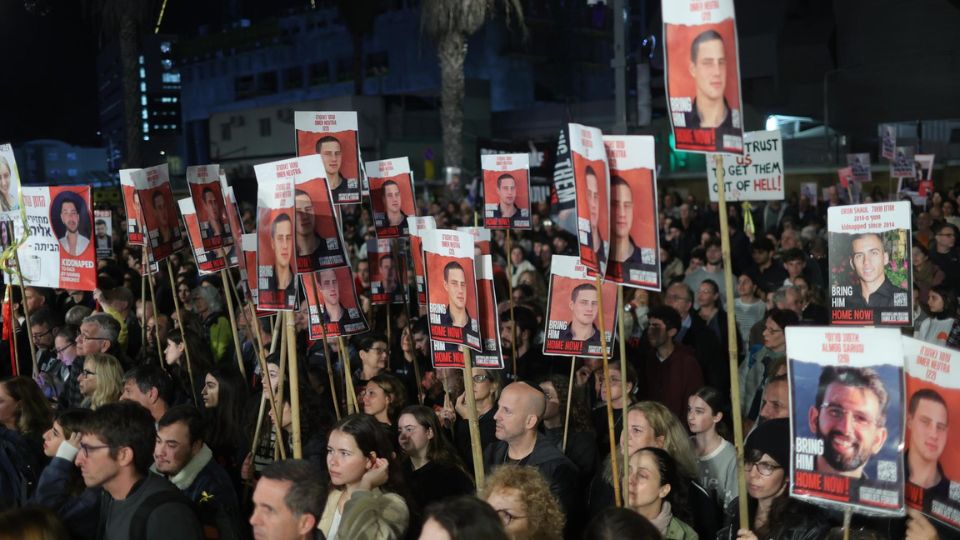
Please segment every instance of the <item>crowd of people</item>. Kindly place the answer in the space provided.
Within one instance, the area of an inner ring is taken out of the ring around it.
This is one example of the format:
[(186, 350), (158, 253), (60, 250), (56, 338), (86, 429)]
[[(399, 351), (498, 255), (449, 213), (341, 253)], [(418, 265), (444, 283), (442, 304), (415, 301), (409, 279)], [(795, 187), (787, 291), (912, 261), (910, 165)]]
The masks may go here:
[[(577, 254), (576, 238), (557, 227), (545, 202), (534, 203), (529, 231), (513, 231), (509, 254), (504, 230), (491, 231), (504, 369), (473, 369), (472, 382), (480, 440), (471, 439), (462, 369), (433, 368), (427, 322), (412, 293), (407, 307), (372, 304), (365, 241), (375, 237), (373, 219), (366, 207), (346, 205), (342, 225), (362, 310), (372, 330), (339, 343), (310, 340), (306, 310), (295, 312), (295, 342), (284, 344), (280, 321), (251, 309), (239, 291), (226, 289), (220, 275), (202, 275), (187, 251), (175, 253), (145, 285), (142, 250), (115, 233), (112, 257), (98, 260), (98, 290), (90, 292), (11, 287), (0, 360), (0, 538), (111, 539), (128, 538), (387, 539), (814, 539), (838, 534), (843, 514), (789, 498), (790, 431), (784, 329), (794, 325), (828, 324), (826, 207), (839, 201), (777, 200), (752, 209), (753, 230), (745, 230), (741, 208), (730, 206), (731, 265), (736, 288), (733, 306), (725, 300), (718, 206), (668, 192), (658, 202), (662, 292), (625, 288), (626, 368), (621, 368), (619, 346), (611, 344), (609, 388), (599, 360), (545, 356), (541, 350), (551, 256)], [(960, 280), (958, 192), (934, 193), (925, 209), (916, 209), (913, 254), (915, 337), (955, 348), (960, 342), (957, 290)], [(955, 534), (912, 510), (906, 520), (854, 516), (850, 537), (925, 540)], [(443, 228), (474, 225), (474, 206), (448, 195), (419, 209)], [(734, 414), (744, 422), (746, 493), (738, 492), (736, 448), (730, 431)], [(731, 381), (726, 320), (734, 317), (740, 370)], [(295, 380), (287, 371), (285, 347), (294, 347), (299, 362)], [(244, 229), (256, 231), (254, 208), (242, 206)], [(748, 497), (748, 527), (740, 528), (740, 495)], [(740, 407), (732, 410), (730, 386), (739, 385)], [(122, 208), (114, 208), (114, 231), (121, 231)], [(226, 308), (228, 296), (237, 307), (233, 321)], [(613, 429), (608, 425), (607, 401), (613, 410)], [(485, 472), (479, 486), (474, 470)]]

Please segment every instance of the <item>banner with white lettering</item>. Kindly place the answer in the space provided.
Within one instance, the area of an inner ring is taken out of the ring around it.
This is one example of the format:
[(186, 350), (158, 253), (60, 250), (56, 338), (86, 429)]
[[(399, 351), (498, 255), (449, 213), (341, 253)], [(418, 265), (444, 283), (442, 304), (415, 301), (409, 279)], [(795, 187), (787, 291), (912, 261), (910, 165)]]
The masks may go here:
[(429, 313), (429, 329), (431, 339), (466, 346), (481, 352), (481, 343), (477, 286), (474, 265), (474, 248), (473, 237), (468, 233), (450, 230), (437, 229), (424, 231), (422, 241), (427, 288), (427, 301)]
[[(764, 200), (784, 200), (784, 170), (781, 132), (777, 130), (766, 131), (746, 132), (743, 141), (743, 156), (729, 156), (723, 156), (724, 176), (727, 201)], [(713, 203), (718, 201), (718, 189), (715, 162), (711, 156), (707, 160), (707, 169), (710, 199)]]
[(872, 173), (869, 153), (855, 153), (846, 155), (847, 164), (851, 169), (855, 180), (860, 183), (868, 182), (872, 182)]
[(831, 311), (831, 323), (837, 325), (875, 325), (908, 326), (912, 323), (912, 243), (910, 201), (900, 201), (891, 203), (833, 206), (828, 209), (828, 229)]
[(361, 202), (360, 163), (360, 155), (358, 131), (358, 119), (356, 111), (340, 112), (320, 112), (296, 111), (294, 117), (297, 151), (298, 156), (318, 155), (322, 157), (324, 167), (331, 191), (333, 204), (354, 204)]
[(213, 274), (225, 268), (225, 259), (221, 246), (210, 249), (204, 247), (203, 229), (198, 217), (193, 198), (179, 199), (178, 203), (188, 237), (197, 265), (200, 274), (205, 275)]
[(898, 329), (809, 327), (791, 326), (786, 329), (786, 350), (788, 361), (788, 383), (791, 393), (791, 426), (793, 454), (790, 461), (790, 495), (817, 504), (890, 515), (904, 515), (904, 476), (902, 455), (904, 407), (903, 350)]
[[(548, 298), (547, 317), (543, 350), (544, 355), (602, 357), (599, 311), (600, 299), (596, 289), (597, 279), (589, 276), (587, 268), (575, 257), (554, 255), (552, 259)], [(603, 307), (603, 329), (608, 349), (613, 347), (614, 330), (616, 323), (616, 283), (604, 281), (601, 287)]]
[(184, 246), (184, 240), (181, 233), (177, 208), (170, 183), (168, 165), (163, 164), (143, 169), (143, 174), (131, 174), (136, 186), (137, 194), (142, 205), (143, 221), (145, 225), (145, 241), (148, 246), (148, 260), (159, 262), (165, 260), (171, 253), (181, 250)]

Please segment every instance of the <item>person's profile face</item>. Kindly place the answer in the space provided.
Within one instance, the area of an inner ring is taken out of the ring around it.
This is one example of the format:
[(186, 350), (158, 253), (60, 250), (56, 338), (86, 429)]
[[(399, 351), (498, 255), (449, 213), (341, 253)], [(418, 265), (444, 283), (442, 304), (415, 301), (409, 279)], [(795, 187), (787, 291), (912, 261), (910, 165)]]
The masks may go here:
[(598, 307), (598, 298), (596, 290), (590, 289), (585, 289), (580, 291), (570, 303), (570, 307), (573, 320), (583, 325), (592, 325), (597, 315)]
[(319, 152), (322, 158), (327, 175), (330, 176), (338, 175), (341, 169), (342, 155), (340, 142), (335, 141), (329, 141), (320, 145)]
[(315, 228), (315, 220), (313, 204), (309, 196), (304, 194), (300, 194), (295, 197), (295, 204), (297, 231), (297, 236), (308, 236), (314, 234)]
[(507, 206), (513, 205), (516, 199), (516, 180), (512, 177), (504, 177), (501, 181), (497, 191), (502, 205)]
[(764, 329), (762, 333), (764, 346), (771, 350), (776, 351), (782, 350), (785, 345), (785, 336), (784, 331), (772, 318), (768, 317), (765, 323)]
[(68, 233), (75, 233), (78, 231), (79, 221), (79, 213), (76, 204), (71, 201), (65, 201), (61, 206), (60, 217)]
[(920, 399), (913, 414), (907, 414), (907, 426), (910, 432), (909, 451), (920, 455), (925, 462), (937, 462), (942, 454), (946, 445), (949, 433), (948, 412), (944, 405), (931, 399)]
[(882, 281), (885, 277), (884, 267), (888, 264), (889, 258), (880, 239), (874, 235), (868, 235), (854, 240), (851, 245), (851, 263), (860, 281), (864, 283), (877, 283)]
[(619, 238), (627, 237), (630, 233), (632, 227), (633, 217), (633, 209), (632, 190), (627, 186), (618, 184), (613, 189), (611, 194), (612, 202), (613, 232), (613, 236)]
[(721, 40), (715, 39), (699, 43), (696, 60), (690, 63), (690, 73), (695, 82), (698, 97), (702, 96), (711, 100), (719, 100), (723, 98), (726, 82), (726, 62), (724, 45)]
[(325, 304), (330, 305), (335, 305), (339, 304), (339, 290), (338, 279), (334, 270), (325, 270), (320, 272), (319, 278), (321, 291)]
[[(585, 178), (586, 182), (588, 201), (589, 217), (592, 227), (596, 228), (599, 223), (600, 201), (600, 197), (598, 185), (598, 180), (596, 176), (592, 174), (587, 174)], [(599, 231), (594, 231), (595, 233), (599, 233)]]
[(444, 281), (444, 288), (448, 295), (450, 305), (459, 309), (465, 309), (467, 298), (467, 283), (464, 270), (457, 268), (451, 268), (448, 272), (447, 278)]
[(853, 471), (861, 467), (882, 448), (888, 432), (881, 425), (880, 407), (878, 396), (868, 389), (834, 382), (828, 385), (822, 404), (815, 404), (811, 414), (811, 430), (824, 441), (823, 459), (837, 471), (846, 472)]
[(271, 243), (275, 256), (275, 266), (280, 267), (289, 265), (292, 255), (292, 227), (290, 221), (285, 220), (275, 224), (273, 234), (271, 238)]
[(395, 214), (401, 212), (401, 195), (399, 187), (393, 183), (384, 187), (383, 192), (384, 206), (387, 213)]

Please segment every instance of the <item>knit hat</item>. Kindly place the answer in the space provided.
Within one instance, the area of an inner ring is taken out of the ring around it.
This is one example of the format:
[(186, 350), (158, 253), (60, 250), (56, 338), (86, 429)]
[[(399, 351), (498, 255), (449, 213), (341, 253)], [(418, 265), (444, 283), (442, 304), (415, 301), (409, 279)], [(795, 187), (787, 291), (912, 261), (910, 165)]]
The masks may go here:
[(784, 418), (765, 421), (757, 425), (747, 438), (745, 444), (745, 456), (750, 456), (754, 450), (772, 457), (778, 465), (785, 468), (789, 467), (790, 451), (790, 428), (788, 419)]

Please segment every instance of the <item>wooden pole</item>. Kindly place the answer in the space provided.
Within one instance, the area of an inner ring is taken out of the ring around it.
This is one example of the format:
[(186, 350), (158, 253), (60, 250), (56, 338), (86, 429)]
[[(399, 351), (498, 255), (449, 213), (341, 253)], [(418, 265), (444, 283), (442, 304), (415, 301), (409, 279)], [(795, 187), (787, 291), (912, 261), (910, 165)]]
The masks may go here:
[(852, 510), (849, 506), (844, 510), (843, 519), (843, 540), (849, 540), (850, 533), (850, 529), (852, 514)]
[(385, 322), (386, 326), (386, 334), (388, 346), (388, 351), (392, 344), (392, 323), (391, 308), (391, 304), (389, 301), (386, 305), (386, 318)]
[(142, 275), (141, 284), (141, 307), (142, 317), (141, 346), (145, 348), (146, 344), (147, 327), (148, 317), (146, 310), (146, 276)]
[(568, 390), (564, 425), (561, 450), (565, 452), (567, 444), (569, 427), (569, 421), (570, 417), (575, 373), (576, 358), (574, 355), (571, 359), (571, 364), (568, 385)]
[(412, 349), (413, 359), (413, 366), (419, 404), (423, 405), (425, 397), (423, 391), (421, 375), (418, 356), (417, 358), (415, 343), (413, 337), (413, 330), (411, 322), (409, 302), (405, 302), (404, 306), (407, 322), (406, 328)]
[(272, 408), (273, 412), (275, 429), (280, 434), (277, 439), (278, 443), (274, 450), (275, 456), (279, 455), (281, 459), (286, 459), (286, 453), (282, 435), (282, 412), (284, 401), (283, 383), (285, 378), (285, 372), (287, 365), (287, 342), (282, 331), (284, 325), (282, 312), (278, 312), (275, 327), (277, 331), (275, 335), (279, 343), (279, 362), (277, 390), (275, 393), (276, 401)]
[(484, 474), (478, 418), (474, 389), (473, 373), (471, 353), (470, 349), (465, 346), (461, 346), (464, 362), (464, 384), (465, 400), (468, 411), (468, 422), (471, 444), (471, 450), (473, 461), (474, 472), (477, 489), (482, 490), (484, 483)]
[(230, 319), (233, 339), (238, 367), (243, 378), (246, 380), (246, 372), (243, 360), (238, 333), (236, 330), (238, 326), (233, 302), (233, 297), (230, 290), (231, 286), (226, 276), (227, 270), (223, 268), (220, 273)]
[[(606, 404), (611, 463), (615, 503), (618, 508), (622, 506), (619, 477), (620, 478), (616, 445), (612, 402), (609, 398), (611, 386), (607, 343), (604, 329), (602, 283), (599, 274), (596, 278), (596, 289), (598, 297), (598, 313), (599, 325), (598, 329), (600, 333), (603, 368), (604, 384), (607, 389), (608, 398)], [(621, 377), (625, 376), (622, 372)]]
[[(623, 286), (621, 283), (617, 288), (617, 329), (620, 359), (621, 387), (621, 400), (622, 406), (621, 410), (623, 430), (627, 430), (627, 412), (630, 401), (627, 389), (627, 373), (626, 340), (624, 333), (624, 303)], [(627, 480), (630, 454), (629, 451), (629, 445), (622, 445), (622, 449), (623, 466), (622, 470), (624, 483)], [(628, 490), (623, 491), (624, 506), (630, 508), (629, 494)]]
[[(259, 444), (259, 440), (262, 434), (261, 431), (262, 425), (265, 415), (267, 400), (267, 393), (263, 392), (261, 396), (260, 404), (256, 422), (254, 435), (252, 440), (250, 454), (252, 462)], [(249, 494), (249, 490), (253, 482), (253, 477), (244, 481), (243, 496), (243, 500), (245, 500)]]
[[(266, 383), (267, 390), (265, 393), (269, 398), (271, 408), (274, 412), (274, 417), (280, 419), (282, 415), (282, 402), (278, 408), (278, 396), (274, 391), (269, 375), (268, 366), (265, 357), (260, 353), (257, 358), (260, 363), (261, 372), (263, 379)], [(282, 428), (278, 422), (273, 422), (275, 436), (282, 456), (285, 456), (285, 451), (282, 447)], [(275, 331), (272, 336), (271, 349), (270, 351), (271, 355), (276, 349), (277, 341), (279, 338)], [(279, 324), (274, 327), (279, 330)], [(259, 332), (259, 326), (256, 331)]]
[(301, 426), (299, 384), (299, 374), (296, 341), (295, 319), (292, 311), (283, 312), (286, 320), (287, 360), (289, 368), (291, 415), (292, 426), (292, 445), (294, 459), (302, 459)]
[(196, 381), (193, 373), (192, 364), (187, 336), (187, 328), (182, 317), (178, 296), (176, 293), (176, 284), (173, 275), (173, 269), (172, 264), (169, 259), (166, 259), (169, 279), (171, 284), (172, 291), (174, 292), (173, 297), (178, 320), (180, 325), (190, 385), (195, 404), (200, 405), (196, 390)]
[(514, 380), (517, 380), (517, 375), (518, 371), (517, 364), (517, 323), (514, 314), (514, 310), (515, 304), (513, 295), (512, 276), (511, 239), (510, 229), (506, 229), (506, 236), (507, 262), (507, 269), (509, 305), (511, 323), (511, 330), (512, 368)]
[(347, 404), (347, 410), (348, 414), (353, 414), (359, 412), (359, 408), (356, 398), (356, 390), (354, 386), (347, 350), (343, 336), (338, 336), (338, 342), (341, 358), (341, 363), (344, 373), (344, 378), (346, 387), (345, 391)]
[[(741, 405), (740, 389), (738, 382), (738, 361), (735, 317), (727, 316), (727, 334), (731, 388), (732, 413), (734, 428), (734, 442), (737, 453), (737, 469), (740, 519), (739, 528), (744, 529), (750, 528), (747, 500), (746, 480), (744, 466), (743, 427), (741, 417), (739, 413)], [(726, 202), (723, 160), (722, 154), (714, 154), (718, 190), (719, 214), (726, 304), (730, 310), (735, 303), (730, 246), (730, 238)]]
[(319, 285), (317, 282), (315, 272), (305, 279), (312, 279), (314, 294), (314, 298), (317, 308), (317, 313), (320, 326), (327, 374), (328, 374), (329, 388), (332, 398), (336, 417), (338, 421), (341, 419), (340, 406), (336, 388), (336, 383), (333, 372), (333, 367), (326, 329), (321, 310), (321, 302), (319, 292)]
[[(166, 369), (163, 351), (163, 346), (160, 342), (159, 329), (159, 316), (157, 308), (157, 301), (154, 288), (154, 284), (149, 274), (145, 274), (145, 278), (149, 286), (152, 302), (152, 309), (155, 321), (155, 328), (156, 336), (155, 336), (159, 362), (162, 369)], [(145, 272), (149, 272), (149, 266), (144, 265)], [(176, 289), (172, 292), (176, 297)]]

